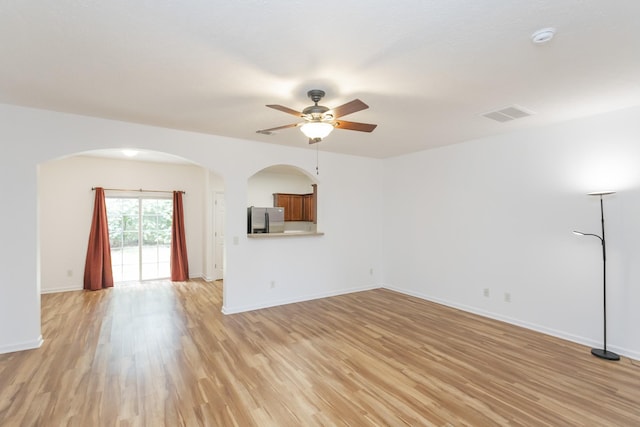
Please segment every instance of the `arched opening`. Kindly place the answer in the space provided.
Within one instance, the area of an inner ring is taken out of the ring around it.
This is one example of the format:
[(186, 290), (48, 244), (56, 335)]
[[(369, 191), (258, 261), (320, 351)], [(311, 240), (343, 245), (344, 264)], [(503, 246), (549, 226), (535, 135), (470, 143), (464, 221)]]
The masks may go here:
[[(248, 179), (248, 223), (247, 228), (248, 234), (267, 232), (272, 233), (317, 233), (317, 226), (318, 186), (316, 181), (302, 169), (291, 165), (272, 165), (257, 172)], [(266, 228), (261, 216), (258, 220), (252, 219), (252, 207), (259, 209), (267, 208), (282, 209), (282, 226), (275, 228), (271, 220), (270, 228)]]
[[(40, 289), (42, 293), (50, 293), (82, 289), (84, 267), (94, 196), (92, 187), (103, 187), (107, 196), (115, 199), (149, 201), (167, 199), (175, 189), (184, 191), (185, 221), (189, 259), (190, 277), (198, 277), (210, 281), (223, 279), (224, 270), (224, 192), (224, 181), (222, 177), (210, 170), (183, 158), (160, 152), (137, 150), (136, 156), (128, 157), (122, 150), (109, 149), (77, 153), (73, 155), (44, 162), (38, 165), (38, 221), (39, 267)], [(137, 275), (139, 279), (162, 277), (162, 255), (162, 245), (143, 247), (139, 239), (132, 237), (128, 242), (136, 242), (141, 245), (135, 262), (151, 271), (156, 267), (156, 277), (147, 273)], [(153, 229), (160, 226), (150, 224), (142, 241), (161, 235), (161, 230)], [(140, 212), (140, 218), (132, 219), (131, 224), (137, 223), (146, 228), (145, 221), (153, 223), (154, 217), (150, 214), (143, 216)], [(125, 230), (124, 233), (138, 232), (142, 234), (143, 228), (139, 230)], [(152, 256), (154, 252), (160, 253), (154, 260)], [(122, 271), (122, 260), (118, 266)], [(156, 219), (162, 215), (156, 213)]]

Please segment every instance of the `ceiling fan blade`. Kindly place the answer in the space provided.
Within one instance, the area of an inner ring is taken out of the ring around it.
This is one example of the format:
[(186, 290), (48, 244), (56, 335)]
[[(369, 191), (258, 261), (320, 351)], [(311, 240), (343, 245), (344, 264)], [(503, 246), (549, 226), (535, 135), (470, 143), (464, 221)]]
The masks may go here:
[(335, 118), (341, 117), (350, 114), (369, 108), (370, 107), (359, 99), (354, 100), (347, 103), (332, 109)]
[(298, 123), (293, 123), (295, 124), (290, 124), (272, 128), (260, 130), (256, 131), (256, 133), (267, 134), (267, 135), (274, 131), (284, 129), (290, 128), (298, 126)]
[(273, 105), (266, 105), (267, 107), (275, 109), (298, 117), (303, 117), (303, 114), (300, 112), (284, 106), (271, 104)]
[(365, 132), (371, 132), (378, 126), (375, 124), (371, 124), (338, 120), (335, 125), (336, 128), (350, 130)]

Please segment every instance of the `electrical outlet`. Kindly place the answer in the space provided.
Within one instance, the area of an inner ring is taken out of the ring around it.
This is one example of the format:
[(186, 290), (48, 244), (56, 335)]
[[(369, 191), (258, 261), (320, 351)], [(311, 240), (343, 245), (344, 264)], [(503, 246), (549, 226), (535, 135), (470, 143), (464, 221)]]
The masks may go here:
[(373, 275), (374, 271), (373, 268), (370, 268), (369, 273), (371, 275)]
[(484, 297), (490, 297), (490, 289), (488, 288), (484, 288), (483, 293)]
[(272, 280), (270, 283), (270, 288), (273, 289), (277, 286), (276, 285), (275, 281)]
[(511, 302), (511, 294), (509, 292), (505, 292), (504, 295), (504, 301), (508, 303)]
[(73, 272), (70, 268), (68, 271), (67, 269), (67, 275), (68, 277), (72, 277), (73, 276)]

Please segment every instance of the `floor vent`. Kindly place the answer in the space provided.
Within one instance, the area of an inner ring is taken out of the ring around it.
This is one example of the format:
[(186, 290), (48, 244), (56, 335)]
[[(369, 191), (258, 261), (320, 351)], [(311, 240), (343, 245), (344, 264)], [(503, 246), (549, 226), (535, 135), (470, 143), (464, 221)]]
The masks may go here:
[(502, 109), (481, 114), (484, 117), (500, 122), (506, 122), (517, 119), (529, 116), (533, 114), (533, 112), (517, 105), (513, 105)]

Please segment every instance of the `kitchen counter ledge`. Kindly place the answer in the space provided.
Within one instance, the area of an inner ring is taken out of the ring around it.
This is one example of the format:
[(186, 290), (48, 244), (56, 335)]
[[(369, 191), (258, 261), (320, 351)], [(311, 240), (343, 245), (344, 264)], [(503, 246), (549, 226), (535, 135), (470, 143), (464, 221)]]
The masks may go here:
[(261, 233), (247, 234), (247, 238), (258, 238), (256, 239), (265, 238), (276, 238), (289, 237), (312, 236), (321, 236), (325, 234), (322, 232), (288, 232), (286, 233)]

